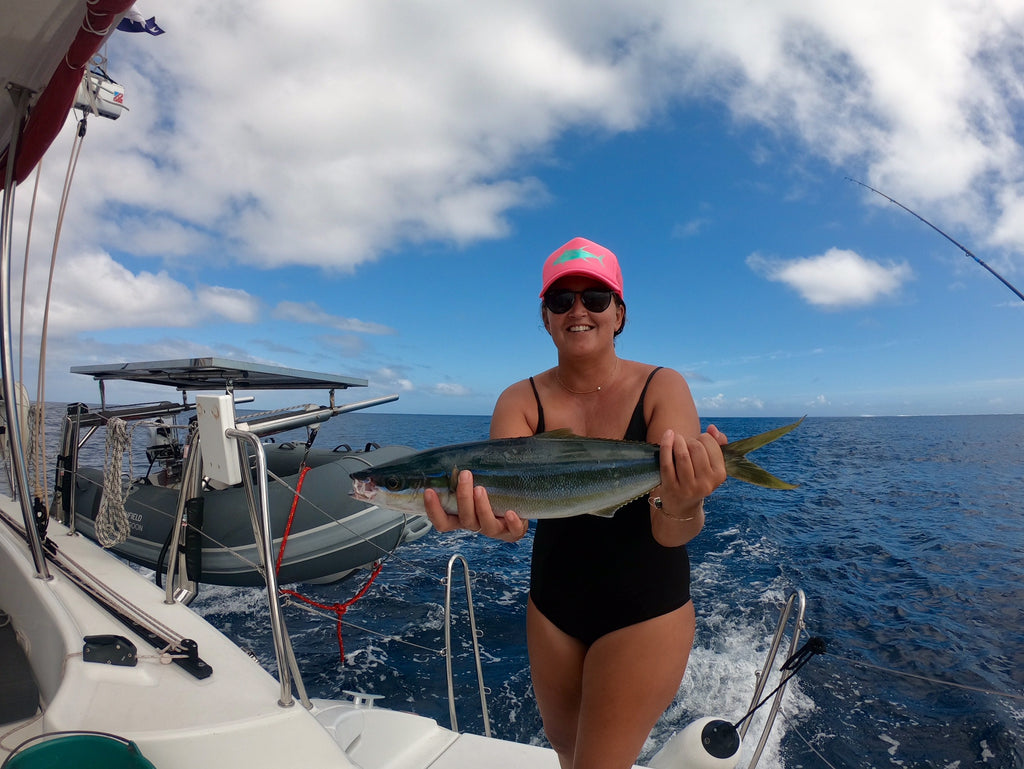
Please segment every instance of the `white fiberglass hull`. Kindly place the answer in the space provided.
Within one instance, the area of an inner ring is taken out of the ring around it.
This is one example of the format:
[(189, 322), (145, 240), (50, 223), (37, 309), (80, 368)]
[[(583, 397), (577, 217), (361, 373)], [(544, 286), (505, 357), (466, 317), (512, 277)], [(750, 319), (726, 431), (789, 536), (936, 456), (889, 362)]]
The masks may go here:
[[(160, 769), (192, 769), (197, 766), (243, 766), (247, 769), (279, 769), (287, 766), (377, 769), (393, 768), (476, 769), (480, 766), (557, 769), (558, 761), (552, 750), (473, 735), (460, 735), (418, 715), (355, 703), (314, 700), (312, 711), (297, 703), (281, 708), (279, 683), (223, 635), (185, 605), (164, 603), (164, 592), (82, 535), (69, 536), (65, 527), (51, 520), (48, 533), (61, 558), (116, 592), (158, 624), (196, 642), (199, 656), (214, 672), (200, 680), (176, 665), (161, 662), (157, 651), (83, 592), (82, 588), (56, 567), (50, 580), (37, 579), (28, 546), (6, 522), (0, 521), (0, 607), (10, 616), (39, 687), (41, 707), (34, 717), (0, 726), (0, 761), (25, 740), (46, 732), (87, 730), (111, 733), (134, 741), (147, 759)], [(82, 655), (84, 636), (119, 634), (137, 646), (139, 662), (133, 667), (85, 662)], [(18, 516), (17, 506), (4, 497), (0, 507), (10, 520)]]

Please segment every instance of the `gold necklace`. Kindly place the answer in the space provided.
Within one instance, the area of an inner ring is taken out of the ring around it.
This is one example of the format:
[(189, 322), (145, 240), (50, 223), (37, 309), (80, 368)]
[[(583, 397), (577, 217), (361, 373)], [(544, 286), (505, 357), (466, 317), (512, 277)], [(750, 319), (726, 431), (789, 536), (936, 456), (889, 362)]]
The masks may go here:
[(578, 395), (591, 394), (601, 391), (603, 387), (609, 386), (614, 380), (617, 374), (620, 359), (616, 358), (615, 365), (611, 374), (607, 382), (603, 385), (598, 386), (594, 389), (581, 391), (570, 388), (562, 381), (557, 366), (554, 372), (556, 380), (561, 387), (569, 393)]

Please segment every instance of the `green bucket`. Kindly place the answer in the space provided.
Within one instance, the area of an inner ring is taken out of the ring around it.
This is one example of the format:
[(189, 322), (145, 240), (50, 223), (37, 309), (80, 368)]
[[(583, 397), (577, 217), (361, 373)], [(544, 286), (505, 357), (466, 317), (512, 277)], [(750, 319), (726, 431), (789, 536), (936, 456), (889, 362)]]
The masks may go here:
[(0, 769), (156, 769), (153, 764), (144, 757), (135, 743), (115, 735), (92, 732), (56, 732), (37, 736), (18, 746), (1, 765)]

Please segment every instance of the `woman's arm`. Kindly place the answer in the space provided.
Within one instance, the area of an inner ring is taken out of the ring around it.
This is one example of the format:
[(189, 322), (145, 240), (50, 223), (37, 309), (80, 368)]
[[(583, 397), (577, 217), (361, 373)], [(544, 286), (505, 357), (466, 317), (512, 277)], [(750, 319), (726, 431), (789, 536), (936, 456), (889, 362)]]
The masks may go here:
[(677, 546), (687, 543), (699, 533), (704, 524), (703, 499), (714, 491), (727, 478), (721, 448), (727, 441), (726, 437), (712, 425), (702, 434), (696, 408), (686, 380), (675, 370), (663, 369), (652, 380), (645, 401), (648, 420), (648, 441), (660, 443), (661, 484), (650, 493), (652, 530), (656, 540), (664, 546)]

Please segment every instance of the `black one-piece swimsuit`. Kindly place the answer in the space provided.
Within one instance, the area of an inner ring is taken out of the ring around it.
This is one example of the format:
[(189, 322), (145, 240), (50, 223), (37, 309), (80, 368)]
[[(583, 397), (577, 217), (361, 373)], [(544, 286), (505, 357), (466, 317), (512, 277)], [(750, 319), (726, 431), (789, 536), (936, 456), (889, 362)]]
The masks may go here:
[[(609, 632), (674, 611), (690, 601), (690, 568), (686, 546), (664, 547), (655, 540), (651, 528), (649, 504), (646, 495), (620, 508), (612, 518), (587, 515), (539, 520), (536, 527), (532, 557), (530, 594), (536, 608), (562, 631), (588, 645)], [(647, 426), (644, 416), (644, 396), (657, 368), (648, 377), (624, 436), (625, 440), (647, 441)], [(545, 431), (543, 411), (536, 387), (531, 376), (539, 413), (537, 433)]]

